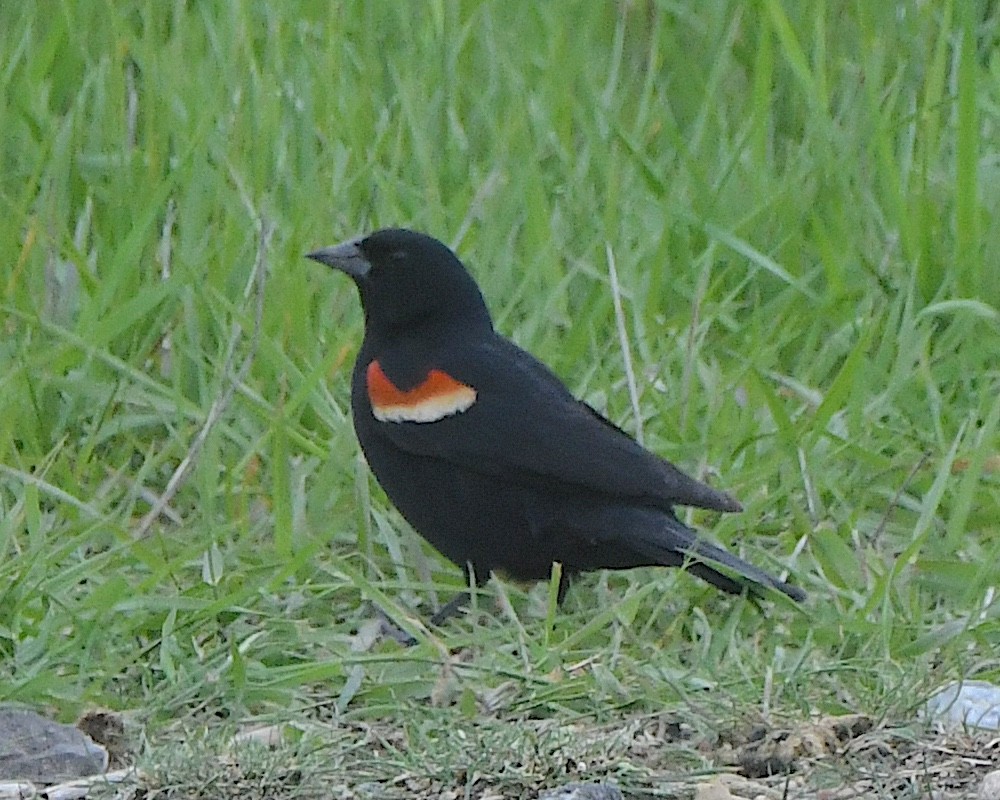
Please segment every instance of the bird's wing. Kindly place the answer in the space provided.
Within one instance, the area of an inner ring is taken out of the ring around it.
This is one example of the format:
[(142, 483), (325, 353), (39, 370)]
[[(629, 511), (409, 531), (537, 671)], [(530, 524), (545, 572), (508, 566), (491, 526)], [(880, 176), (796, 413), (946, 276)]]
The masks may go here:
[(703, 484), (647, 450), (589, 406), (577, 400), (545, 365), (500, 336), (489, 342), (455, 348), (443, 354), (437, 370), (474, 391), (474, 400), (459, 412), (429, 422), (377, 421), (376, 430), (406, 452), (448, 461), (481, 473), (532, 484), (553, 483), (583, 488), (620, 497), (634, 497), (655, 506), (687, 505), (722, 511), (739, 511), (741, 505), (728, 495)]

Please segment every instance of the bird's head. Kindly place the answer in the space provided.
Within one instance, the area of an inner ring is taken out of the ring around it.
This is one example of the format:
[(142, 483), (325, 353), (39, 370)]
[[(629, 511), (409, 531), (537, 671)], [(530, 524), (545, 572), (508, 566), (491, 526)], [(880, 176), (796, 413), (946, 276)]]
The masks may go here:
[(385, 229), (310, 253), (307, 257), (345, 273), (353, 279), (358, 288), (366, 319), (366, 330), (377, 328), (386, 333), (415, 328), (425, 325), (448, 325), (456, 323), (493, 328), (490, 316), (478, 286), (454, 253), (443, 243), (427, 235), (405, 229)]

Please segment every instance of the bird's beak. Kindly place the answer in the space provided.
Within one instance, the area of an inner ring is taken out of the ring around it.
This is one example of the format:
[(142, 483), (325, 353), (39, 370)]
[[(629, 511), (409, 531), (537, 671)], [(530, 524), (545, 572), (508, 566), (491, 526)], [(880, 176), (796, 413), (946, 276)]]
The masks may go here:
[(360, 247), (363, 237), (358, 237), (334, 246), (320, 249), (310, 253), (306, 257), (313, 260), (343, 272), (355, 279), (366, 277), (371, 268), (371, 264), (364, 256)]

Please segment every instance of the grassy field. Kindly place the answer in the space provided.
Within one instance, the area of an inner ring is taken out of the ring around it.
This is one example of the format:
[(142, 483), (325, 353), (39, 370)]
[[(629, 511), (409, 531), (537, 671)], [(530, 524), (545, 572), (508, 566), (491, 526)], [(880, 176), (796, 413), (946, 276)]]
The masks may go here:
[[(672, 713), (703, 740), (752, 719), (775, 725), (852, 712), (906, 725), (935, 686), (961, 676), (1000, 681), (1000, 130), (1000, 14), (992, 2), (866, 2), (334, 3), (54, 2), (0, 5), (0, 321), (0, 699), (50, 708), (65, 720), (94, 705), (132, 711), (148, 731), (233, 729), (249, 720), (334, 720), (380, 742), (386, 774), (432, 775), (436, 786), (492, 786), (500, 752), (522, 765), (525, 787), (571, 775), (645, 786), (650, 781), (604, 737), (600, 757), (577, 731), (633, 730)], [(351, 283), (301, 256), (364, 230), (400, 223), (453, 244), (480, 282), (500, 329), (551, 365), (575, 392), (662, 454), (740, 497), (745, 514), (690, 518), (731, 549), (808, 589), (804, 607), (723, 597), (679, 571), (651, 569), (587, 577), (557, 611), (549, 589), (493, 581), (466, 617), (426, 633), (417, 622), (461, 586), (459, 572), (429, 550), (392, 509), (361, 461), (348, 414), (349, 372), (363, 329)], [(420, 635), (416, 648), (371, 639), (375, 603)], [(663, 768), (695, 775), (715, 762), (690, 755)], [(609, 261), (622, 292), (625, 339), (617, 334)], [(627, 357), (636, 367), (640, 419), (635, 416), (624, 376)], [(324, 745), (345, 765), (359, 738)]]

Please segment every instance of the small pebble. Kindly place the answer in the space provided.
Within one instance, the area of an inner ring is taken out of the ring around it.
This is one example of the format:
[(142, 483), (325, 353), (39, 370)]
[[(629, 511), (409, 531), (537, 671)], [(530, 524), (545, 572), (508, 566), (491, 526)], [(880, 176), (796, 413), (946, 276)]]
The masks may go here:
[(598, 783), (571, 783), (557, 788), (543, 791), (539, 796), (538, 800), (623, 800), (623, 796), (617, 788), (611, 785)]
[(1000, 730), (1000, 686), (987, 681), (977, 680), (954, 681), (944, 686), (932, 695), (927, 702), (926, 711), (932, 720), (950, 727), (975, 727), (992, 730)]
[(985, 776), (980, 786), (978, 794), (978, 800), (1000, 800), (1000, 769), (989, 773)]

